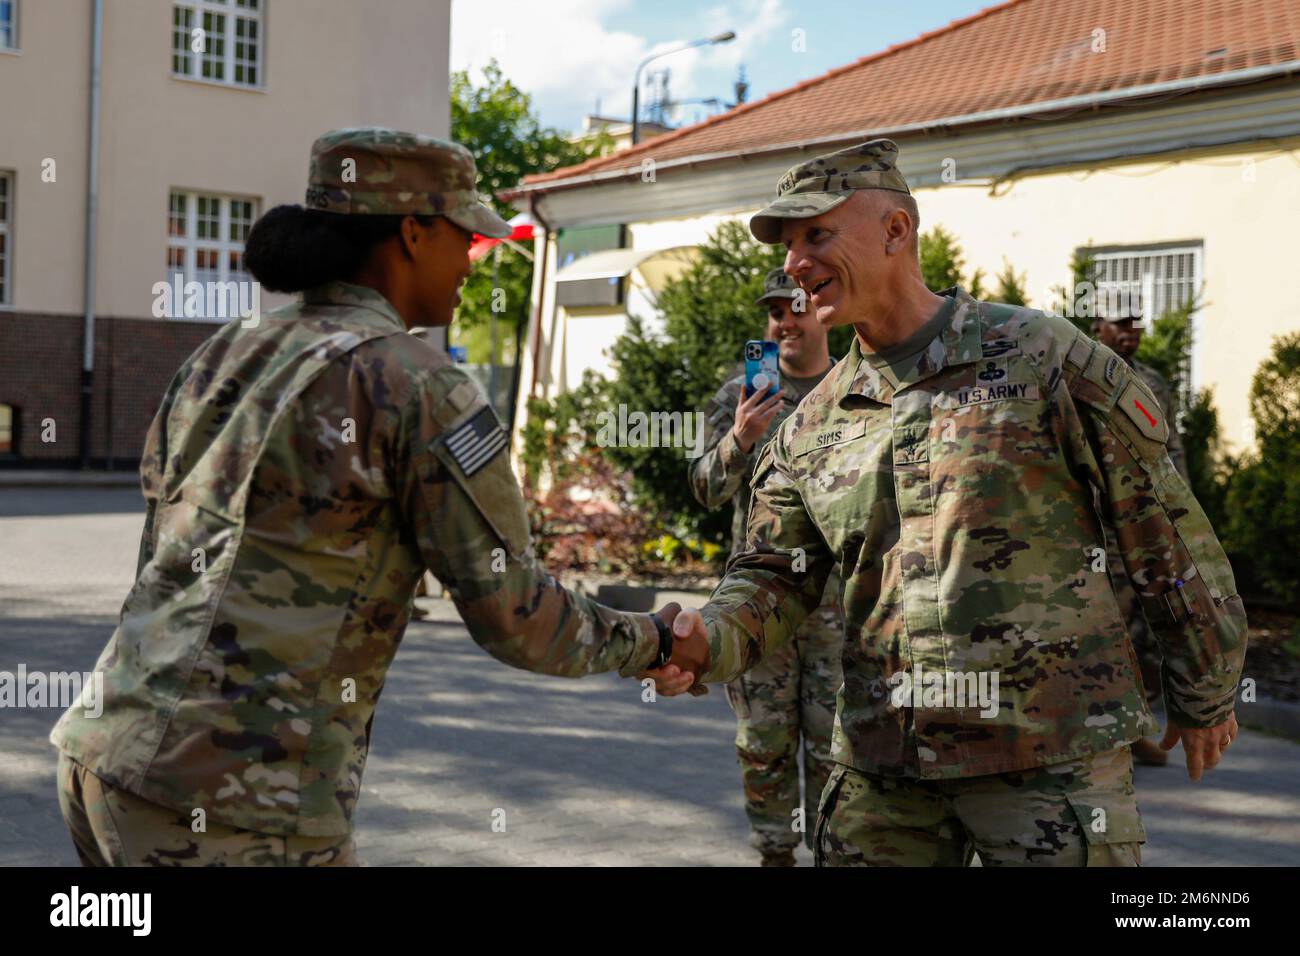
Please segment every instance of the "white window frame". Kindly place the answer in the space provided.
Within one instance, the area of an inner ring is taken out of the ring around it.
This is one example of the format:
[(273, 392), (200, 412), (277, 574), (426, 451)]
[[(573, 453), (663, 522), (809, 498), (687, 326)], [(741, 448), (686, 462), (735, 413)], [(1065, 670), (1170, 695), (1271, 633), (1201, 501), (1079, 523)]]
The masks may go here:
[[(1153, 322), (1171, 308), (1180, 304), (1182, 299), (1175, 301), (1172, 289), (1184, 290), (1199, 299), (1204, 282), (1203, 243), (1198, 240), (1133, 246), (1109, 246), (1095, 250), (1081, 249), (1093, 259), (1098, 302), (1105, 302), (1107, 295), (1120, 291), (1138, 295), (1142, 304), (1145, 328), (1149, 331)], [(1199, 307), (1191, 315), (1192, 342), (1188, 362), (1188, 372), (1184, 385), (1187, 394), (1194, 392), (1201, 384), (1199, 349), (1201, 337), (1201, 317)], [(1125, 277), (1103, 278), (1103, 273), (1121, 274)], [(1175, 268), (1159, 269), (1157, 265), (1166, 263)], [(1180, 265), (1176, 257), (1185, 257)]]
[(0, 180), (4, 186), (4, 215), (0, 217), (0, 236), (4, 237), (3, 255), (0, 259), (0, 309), (12, 308), (13, 301), (13, 263), (14, 249), (13, 212), (15, 199), (14, 192), (15, 177), (12, 172), (0, 170)]
[[(265, 88), (266, 54), (266, 7), (268, 0), (251, 0), (257, 3), (255, 10), (243, 5), (250, 0), (173, 0), (171, 16), (171, 41), (172, 75), (178, 78), (242, 89), (260, 90)], [(221, 65), (223, 76), (203, 76), (204, 61), (210, 56), (206, 53), (194, 53), (190, 47), (193, 29), (203, 26), (205, 14), (224, 17), (225, 28), (219, 35), (223, 43), (223, 50), (219, 59), (209, 58)], [(253, 82), (235, 79), (235, 69), (239, 62), (236, 58), (236, 21), (241, 19), (256, 24), (257, 37), (255, 42), (257, 79)], [(183, 34), (183, 49), (177, 50), (177, 29), (176, 18), (178, 9), (190, 13), (190, 24)], [(176, 60), (178, 56), (183, 58), (183, 68), (178, 68)]]
[[(208, 282), (253, 281), (253, 277), (245, 271), (233, 274), (228, 266), (231, 252), (243, 255), (245, 242), (230, 239), (231, 206), (234, 201), (250, 204), (248, 223), (250, 229), (258, 217), (259, 202), (256, 197), (222, 193), (217, 191), (174, 188), (168, 191), (167, 218), (167, 246), (165, 282), (171, 287), (177, 269), (170, 264), (171, 252), (175, 248), (183, 251), (184, 262), (180, 269), (183, 284), (193, 281)], [(200, 198), (218, 201), (218, 230), (216, 239), (198, 237), (198, 207)], [(185, 197), (184, 235), (173, 236), (170, 231), (172, 198), (177, 195)], [(215, 250), (217, 254), (217, 266), (215, 273), (204, 269), (202, 277), (197, 266), (197, 253), (201, 250)], [(228, 321), (228, 317), (214, 316), (201, 316), (197, 319), (219, 322)], [(188, 318), (184, 316), (172, 316), (178, 319)]]
[(0, 52), (19, 52), (21, 48), (21, 40), (19, 32), (20, 22), (19, 0), (10, 0), (10, 16), (9, 35), (10, 39), (8, 43), (0, 42)]

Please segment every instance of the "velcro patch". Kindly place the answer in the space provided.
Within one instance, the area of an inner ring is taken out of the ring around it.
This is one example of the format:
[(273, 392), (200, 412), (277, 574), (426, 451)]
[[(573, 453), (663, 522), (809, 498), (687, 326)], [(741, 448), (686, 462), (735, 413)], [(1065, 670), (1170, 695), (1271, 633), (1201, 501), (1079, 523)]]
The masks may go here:
[(1066, 362), (1077, 369), (1086, 368), (1095, 344), (1081, 334), (1072, 342), (1072, 343), (1065, 357)]
[(996, 358), (1021, 354), (1019, 343), (1015, 340), (1005, 339), (996, 339), (983, 342), (981, 346), (981, 353), (984, 358)]
[(479, 396), (478, 387), (471, 381), (462, 381), (448, 394), (447, 399), (457, 413), (465, 411)]
[(478, 413), (446, 436), (445, 444), (456, 463), (467, 477), (471, 476), (483, 467), (508, 445), (507, 437), (490, 406), (485, 405)]

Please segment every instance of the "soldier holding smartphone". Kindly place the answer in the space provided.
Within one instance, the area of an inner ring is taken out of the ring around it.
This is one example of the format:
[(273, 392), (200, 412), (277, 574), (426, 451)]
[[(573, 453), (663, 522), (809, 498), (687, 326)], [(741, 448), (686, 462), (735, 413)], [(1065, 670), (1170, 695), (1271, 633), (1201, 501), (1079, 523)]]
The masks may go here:
[[(840, 652), (844, 632), (837, 580), (827, 585), (822, 605), (805, 621), (794, 641), (727, 685), (728, 698), (737, 717), (736, 743), (752, 832), (751, 842), (760, 852), (764, 866), (792, 866), (801, 822), (807, 835), (813, 833), (816, 804), (831, 770), (830, 747), (836, 696), (841, 681)], [(827, 349), (827, 333), (803, 306), (805, 296), (779, 267), (766, 275), (763, 293), (755, 303), (767, 309), (766, 339), (778, 343), (780, 388), (746, 388), (746, 373), (735, 376), (721, 387), (707, 407), (703, 455), (693, 463), (690, 474), (693, 494), (705, 507), (717, 508), (730, 499), (733, 504), (733, 553), (743, 545), (751, 493), (750, 480), (757, 453), (804, 396), (825, 377), (833, 364)], [(798, 756), (802, 741), (804, 756), (804, 801), (800, 801)]]

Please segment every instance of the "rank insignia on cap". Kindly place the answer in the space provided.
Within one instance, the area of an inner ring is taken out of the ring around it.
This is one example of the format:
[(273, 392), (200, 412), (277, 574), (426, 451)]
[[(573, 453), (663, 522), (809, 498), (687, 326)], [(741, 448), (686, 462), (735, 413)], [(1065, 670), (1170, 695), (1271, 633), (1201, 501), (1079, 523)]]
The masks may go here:
[(485, 406), (479, 412), (448, 435), (445, 444), (457, 464), (468, 478), (493, 459), (508, 443), (507, 437), (490, 406)]

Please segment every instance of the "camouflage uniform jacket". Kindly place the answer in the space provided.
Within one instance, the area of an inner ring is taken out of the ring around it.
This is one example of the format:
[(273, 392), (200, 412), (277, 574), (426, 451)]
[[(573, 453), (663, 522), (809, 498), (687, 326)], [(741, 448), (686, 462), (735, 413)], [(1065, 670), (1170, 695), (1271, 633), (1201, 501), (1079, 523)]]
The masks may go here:
[[(704, 610), (713, 658), (703, 681), (727, 681), (791, 636), (818, 601), (832, 563), (842, 565), (846, 619), (844, 674), (833, 746), (835, 760), (868, 772), (922, 778), (956, 778), (1018, 770), (1108, 750), (1156, 729), (1136, 679), (1136, 661), (1107, 573), (1091, 569), (1104, 539), (1093, 488), (1118, 529), (1121, 556), (1164, 654), (1164, 692), (1171, 719), (1184, 726), (1211, 727), (1231, 714), (1245, 650), (1245, 616), (1230, 566), (1207, 520), (1166, 454), (1167, 424), (1147, 388), (1116, 355), (1060, 319), (1027, 309), (981, 303), (958, 289), (951, 321), (902, 373), (895, 389), (856, 342), (850, 355), (807, 397), (764, 449), (756, 469), (746, 544)], [(982, 719), (978, 706), (944, 708), (910, 695), (894, 707), (895, 674), (922, 668), (931, 675), (991, 673), (1001, 695), (997, 714)], [(807, 569), (800, 573), (791, 553), (804, 548)]]
[[(790, 382), (784, 381), (781, 407), (763, 435), (747, 453), (741, 451), (733, 431), (737, 406), (746, 381), (743, 372), (725, 382), (710, 401), (705, 413), (703, 454), (692, 463), (689, 474), (692, 491), (697, 501), (708, 509), (718, 508), (730, 498), (733, 506), (731, 555), (738, 553), (744, 547), (747, 518), (752, 496), (750, 484), (754, 465), (763, 446), (795, 409), (805, 395), (792, 393)], [(839, 577), (833, 570), (824, 592), (823, 606), (839, 607)], [(833, 359), (832, 368), (827, 371), (827, 377), (835, 374)]]
[(95, 720), (70, 707), (51, 734), (53, 743), (109, 783), (188, 814), (194, 807), (226, 825), (276, 834), (330, 837), (352, 829), (376, 702), (410, 615), (414, 588), (426, 565), (449, 589), (473, 639), (493, 656), (512, 666), (565, 677), (618, 669), (628, 676), (653, 662), (659, 643), (650, 617), (612, 611), (562, 589), (534, 560), (523, 501), (505, 451), (506, 438), (476, 385), (439, 350), (409, 333), (389, 302), (369, 289), (333, 282), (246, 328), (232, 321), (201, 346), (175, 375), (148, 435), (140, 472), (147, 510), (135, 584), (96, 669), (104, 672), (105, 712)]

